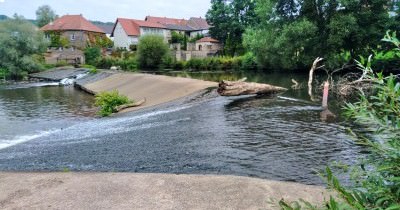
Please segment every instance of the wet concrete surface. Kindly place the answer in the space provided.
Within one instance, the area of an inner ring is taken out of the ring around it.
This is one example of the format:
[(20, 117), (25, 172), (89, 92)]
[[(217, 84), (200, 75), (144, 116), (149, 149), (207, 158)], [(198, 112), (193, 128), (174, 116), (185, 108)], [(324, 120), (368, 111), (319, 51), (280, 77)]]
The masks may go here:
[(30, 78), (34, 78), (39, 79), (53, 81), (60, 81), (65, 78), (68, 78), (75, 77), (80, 74), (83, 74), (88, 73), (89, 70), (84, 68), (63, 67), (62, 67), (58, 68), (57, 68), (50, 70), (49, 70), (42, 72), (31, 74), (29, 76)]
[(294, 183), (272, 181), (243, 177), (225, 176), (184, 175), (162, 174), (103, 173), (0, 173), (0, 209), (116, 209), (120, 210), (127, 209), (258, 209), (279, 209), (278, 204), (279, 200), (294, 201), (300, 198), (319, 205), (329, 195), (323, 187), (311, 186)]

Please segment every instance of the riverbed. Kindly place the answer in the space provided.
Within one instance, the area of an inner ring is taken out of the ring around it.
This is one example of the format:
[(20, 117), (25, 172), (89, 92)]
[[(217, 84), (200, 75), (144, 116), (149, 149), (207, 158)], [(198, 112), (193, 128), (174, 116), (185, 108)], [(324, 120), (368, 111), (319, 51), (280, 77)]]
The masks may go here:
[[(347, 124), (340, 120), (327, 123), (320, 120), (321, 108), (319, 102), (310, 101), (305, 90), (290, 90), (281, 96), (272, 98), (238, 97), (219, 97), (213, 91), (156, 107), (106, 118), (96, 118), (94, 112), (93, 97), (70, 87), (40, 87), (22, 88), (16, 87), (2, 87), (0, 91), (0, 123), (1, 127), (0, 140), (0, 170), (7, 171), (105, 171), (204, 174), (228, 174), (298, 182), (308, 184), (324, 184), (316, 172), (332, 162), (353, 163), (363, 149), (355, 145), (346, 131)], [(287, 74), (269, 74), (255, 76), (234, 74), (235, 77), (247, 76), (250, 81), (263, 82), (290, 88), (292, 78), (304, 84), (307, 75)], [(216, 74), (212, 74), (218, 80), (222, 78)], [(188, 76), (200, 78), (205, 76), (193, 75)]]

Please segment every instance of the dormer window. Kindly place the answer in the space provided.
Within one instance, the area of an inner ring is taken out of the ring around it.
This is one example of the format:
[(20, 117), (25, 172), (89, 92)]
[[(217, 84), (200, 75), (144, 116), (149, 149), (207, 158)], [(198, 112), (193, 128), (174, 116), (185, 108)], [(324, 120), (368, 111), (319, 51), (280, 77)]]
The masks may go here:
[(70, 35), (70, 40), (73, 41), (76, 39), (75, 34), (74, 33)]

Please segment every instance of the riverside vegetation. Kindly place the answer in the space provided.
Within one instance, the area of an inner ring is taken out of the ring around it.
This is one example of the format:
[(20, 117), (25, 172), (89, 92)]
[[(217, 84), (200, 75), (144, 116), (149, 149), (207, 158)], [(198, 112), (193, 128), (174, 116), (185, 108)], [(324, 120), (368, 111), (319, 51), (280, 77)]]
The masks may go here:
[[(359, 161), (356, 165), (352, 167), (351, 176), (353, 181), (353, 186), (349, 187), (344, 187), (333, 174), (331, 169), (327, 167), (325, 177), (329, 187), (335, 190), (338, 194), (340, 198), (336, 200), (333, 196), (326, 202), (324, 207), (315, 206), (303, 200), (299, 202), (287, 203), (284, 200), (280, 201), (280, 205), (284, 210), (307, 209), (321, 209), (344, 210), (353, 209), (357, 210), (372, 209), (376, 209), (395, 210), (400, 209), (400, 84), (398, 76), (391, 75), (386, 77), (381, 73), (374, 73), (371, 68), (372, 56), (363, 66), (360, 62), (359, 64), (365, 75), (365, 79), (373, 83), (373, 94), (367, 95), (363, 92), (360, 92), (360, 100), (355, 103), (348, 103), (345, 107), (347, 119), (353, 120), (368, 130), (374, 131), (374, 133), (360, 136), (353, 133), (358, 143), (364, 145), (369, 148), (369, 153), (365, 159)], [(400, 42), (395, 36), (393, 36), (388, 33), (383, 40), (395, 45), (393, 52), (399, 60)]]
[(128, 97), (118, 94), (120, 93), (116, 90), (108, 92), (103, 92), (96, 95), (95, 101), (95, 105), (99, 107), (100, 109), (98, 113), (100, 116), (105, 117), (110, 115), (113, 113), (117, 112), (117, 107), (121, 105), (132, 103), (134, 101), (129, 100)]

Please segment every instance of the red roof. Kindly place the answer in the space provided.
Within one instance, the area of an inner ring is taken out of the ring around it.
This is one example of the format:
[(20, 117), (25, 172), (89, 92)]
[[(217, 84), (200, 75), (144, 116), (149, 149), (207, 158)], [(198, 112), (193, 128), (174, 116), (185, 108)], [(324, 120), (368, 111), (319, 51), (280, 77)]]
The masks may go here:
[(201, 17), (199, 18), (191, 17), (188, 22), (188, 25), (191, 27), (195, 29), (202, 30), (207, 30), (211, 27), (210, 26), (205, 19), (201, 18)]
[(145, 19), (146, 21), (151, 22), (159, 23), (165, 25), (185, 25), (187, 24), (187, 20), (183, 19), (169, 18), (165, 17), (161, 17), (147, 16)]
[(197, 43), (204, 42), (219, 43), (219, 41), (210, 37), (205, 37), (197, 41), (195, 42)]
[(87, 20), (81, 15), (65, 15), (61, 17), (46, 25), (41, 28), (42, 31), (66, 31), (70, 30), (85, 31), (96, 32), (101, 33), (105, 33), (104, 31)]
[(140, 34), (140, 27), (154, 28), (158, 28), (165, 29), (165, 26), (162, 25), (158, 23), (153, 22), (149, 22), (141, 20), (130, 19), (122, 18), (117, 18), (117, 20), (115, 24), (112, 32), (112, 36), (113, 36), (115, 28), (118, 22), (119, 22), (124, 30), (128, 36), (139, 36)]

